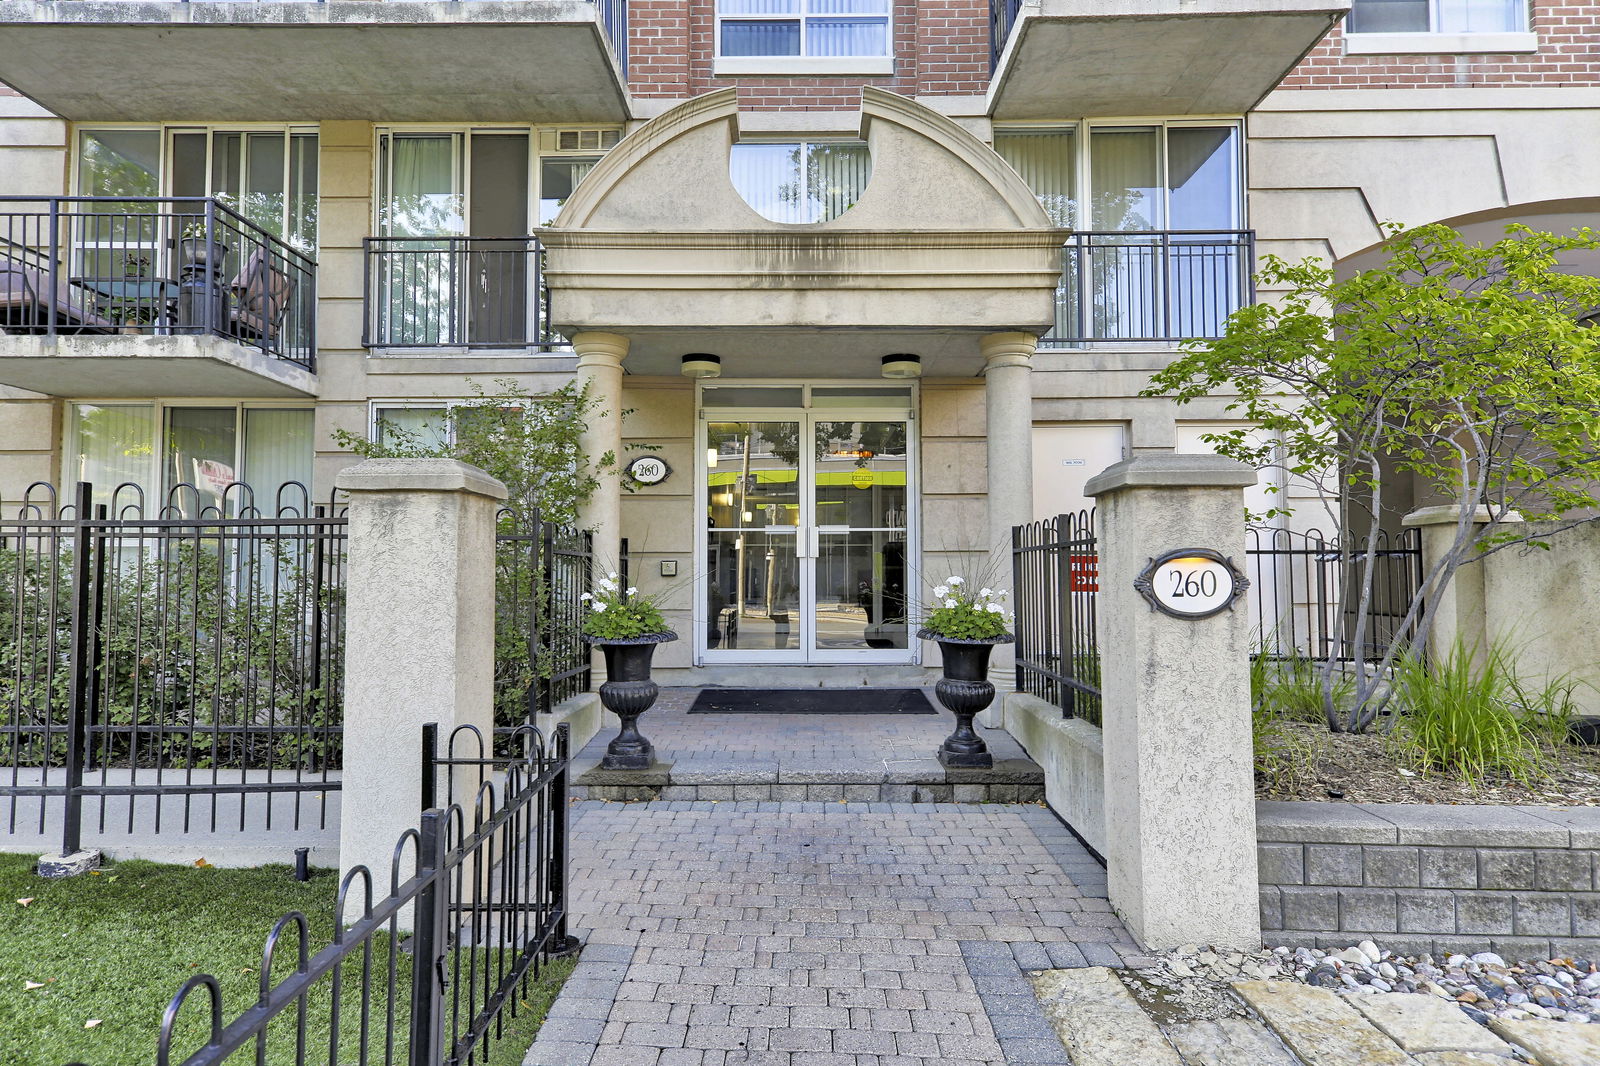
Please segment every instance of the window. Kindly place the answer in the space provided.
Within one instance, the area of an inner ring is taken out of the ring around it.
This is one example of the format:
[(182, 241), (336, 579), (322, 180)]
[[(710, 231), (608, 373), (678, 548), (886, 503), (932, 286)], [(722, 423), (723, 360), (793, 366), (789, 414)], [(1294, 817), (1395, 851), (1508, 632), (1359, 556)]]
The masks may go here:
[(733, 184), (751, 207), (764, 217), (775, 222), (797, 224), (825, 222), (839, 216), (855, 204), (870, 178), (870, 155), (864, 141), (837, 141), (833, 142), (742, 142), (734, 145), (730, 157), (730, 174)]
[(1055, 328), (1045, 341), (1142, 340), (1213, 336), (1246, 295), (1250, 248), (1243, 226), (1242, 154), (1239, 125), (1176, 122), (1160, 124), (1083, 124), (997, 129), (993, 146), (1031, 187), (1056, 226), (1081, 229), (1066, 244)]
[(540, 165), (539, 225), (548, 225), (553, 222), (567, 200), (580, 182), (599, 161), (600, 157), (584, 157), (561, 156), (542, 158)]
[(440, 449), (448, 443), (448, 433), (444, 418), (447, 408), (440, 406), (374, 406), (372, 437), (381, 444), (412, 446), (429, 451)]
[(1389, 34), (1412, 33), (1456, 34), (1504, 34), (1525, 32), (1528, 28), (1527, 0), (1354, 0), (1346, 31), (1352, 34)]
[[(265, 513), (276, 512), (279, 488), (292, 481), (310, 488), (312, 472), (313, 411), (309, 408), (233, 404), (202, 406), (150, 403), (142, 404), (76, 404), (72, 408), (68, 478), (93, 482), (96, 502), (108, 502), (117, 484), (136, 483), (146, 494), (146, 512), (160, 506), (178, 485), (193, 485), (193, 491), (180, 490), (172, 502), (191, 515), (199, 508), (222, 506), (227, 485), (243, 481), (254, 490), (255, 505)], [(293, 491), (284, 494), (284, 504), (297, 506), (304, 501)], [(242, 502), (238, 494), (228, 494), (229, 503)]]
[(892, 74), (893, 68), (889, 0), (718, 0), (716, 74), (787, 72), (827, 74), (832, 73)]

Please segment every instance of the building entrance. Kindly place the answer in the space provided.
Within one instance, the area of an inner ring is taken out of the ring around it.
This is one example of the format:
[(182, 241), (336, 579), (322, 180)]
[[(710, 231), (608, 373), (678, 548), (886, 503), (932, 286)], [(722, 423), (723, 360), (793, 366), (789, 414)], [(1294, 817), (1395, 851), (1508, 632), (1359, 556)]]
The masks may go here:
[[(696, 652), (700, 662), (845, 663), (911, 663), (916, 650), (909, 623), (914, 567), (915, 465), (909, 391), (811, 387), (770, 390), (805, 401), (801, 407), (716, 406), (715, 399), (701, 409), (700, 511), (705, 517), (697, 579)], [(766, 399), (754, 388), (734, 390), (740, 400)]]

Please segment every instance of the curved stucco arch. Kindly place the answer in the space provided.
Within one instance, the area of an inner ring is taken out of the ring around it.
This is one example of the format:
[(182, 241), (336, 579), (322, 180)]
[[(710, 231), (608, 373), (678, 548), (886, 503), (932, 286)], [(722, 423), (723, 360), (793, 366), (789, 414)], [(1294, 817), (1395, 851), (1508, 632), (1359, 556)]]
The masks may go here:
[[(1507, 227), (1513, 224), (1522, 224), (1536, 230), (1565, 234), (1584, 226), (1600, 229), (1600, 197), (1586, 196), (1509, 205), (1501, 205), (1435, 220), (1460, 232), (1467, 241), (1488, 244), (1503, 238)], [(1340, 258), (1333, 265), (1341, 277), (1376, 265), (1382, 258), (1382, 242), (1375, 242), (1355, 252)], [(1563, 257), (1563, 262), (1584, 273), (1600, 276), (1600, 253), (1575, 252)]]
[(728, 156), (738, 137), (738, 103), (735, 89), (720, 90), (680, 104), (640, 127), (603, 158), (569, 199), (552, 225), (554, 229), (646, 232), (936, 230), (1030, 230), (1051, 228), (1051, 221), (1021, 178), (985, 143), (948, 118), (905, 97), (870, 87), (863, 89), (860, 132), (872, 155), (872, 176), (857, 203), (837, 219), (811, 225), (788, 225), (767, 220), (750, 207), (732, 184)]

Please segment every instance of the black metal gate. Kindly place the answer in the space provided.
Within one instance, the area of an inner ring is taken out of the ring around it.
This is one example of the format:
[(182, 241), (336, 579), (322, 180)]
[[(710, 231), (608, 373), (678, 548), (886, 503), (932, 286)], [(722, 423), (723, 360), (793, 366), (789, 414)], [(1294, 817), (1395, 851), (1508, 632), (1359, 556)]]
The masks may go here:
[(1012, 551), (1014, 590), (1016, 688), (1060, 706), (1065, 716), (1081, 718), (1098, 726), (1101, 719), (1100, 662), (1096, 626), (1096, 602), (1099, 580), (1097, 543), (1092, 509), (1013, 528)]
[(59, 504), (49, 485), (34, 485), (18, 511), (0, 517), (0, 793), (7, 831), (59, 832), (63, 854), (79, 851), (87, 818), (102, 832), (153, 834), (232, 824), (273, 828), (274, 820), (327, 826), (342, 756), (343, 601), (345, 517), (326, 506), (311, 506), (304, 487), (287, 484), (264, 515), (246, 486), (177, 487), (160, 508), (147, 508), (139, 489), (124, 485), (96, 505), (93, 486), (79, 482), (70, 504)]
[[(293, 912), (279, 921), (267, 938), (258, 1001), (228, 1022), (216, 978), (205, 974), (187, 980), (165, 1010), (158, 1047), (157, 1066), (219, 1066), (238, 1050), (253, 1046), (258, 1063), (338, 1062), (347, 1066), (445, 1066), (486, 1062), (503, 1018), (521, 1010), (519, 992), (548, 959), (577, 949), (568, 932), (567, 841), (570, 756), (568, 726), (560, 724), (551, 743), (533, 727), (517, 729), (509, 757), (491, 757), (483, 734), (465, 726), (450, 734), (441, 753), (437, 726), (424, 727), (425, 796), (433, 798), (443, 777), (447, 803), (424, 810), (418, 829), (406, 831), (397, 842), (386, 887), (367, 867), (355, 867), (341, 883), (335, 910), (333, 942), (312, 954), (303, 916)], [(272, 983), (274, 957), (284, 943), (296, 953), (293, 972)], [(203, 1015), (185, 1009), (189, 1000), (204, 992)], [(176, 1049), (203, 1045), (184, 1057)]]

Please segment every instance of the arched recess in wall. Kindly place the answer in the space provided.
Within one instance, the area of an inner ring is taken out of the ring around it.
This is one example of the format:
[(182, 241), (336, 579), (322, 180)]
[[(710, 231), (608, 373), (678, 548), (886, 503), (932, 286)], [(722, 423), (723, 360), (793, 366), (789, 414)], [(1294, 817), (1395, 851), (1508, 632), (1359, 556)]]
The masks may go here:
[[(1470, 242), (1489, 244), (1504, 238), (1508, 226), (1515, 224), (1525, 225), (1532, 229), (1565, 235), (1586, 225), (1600, 231), (1600, 197), (1585, 197), (1529, 203), (1500, 207), (1438, 220), (1461, 233)], [(1335, 270), (1340, 277), (1347, 277), (1360, 270), (1377, 266), (1383, 259), (1382, 244), (1374, 244), (1336, 261)], [(1573, 270), (1600, 277), (1600, 252), (1575, 252), (1564, 259)]]

